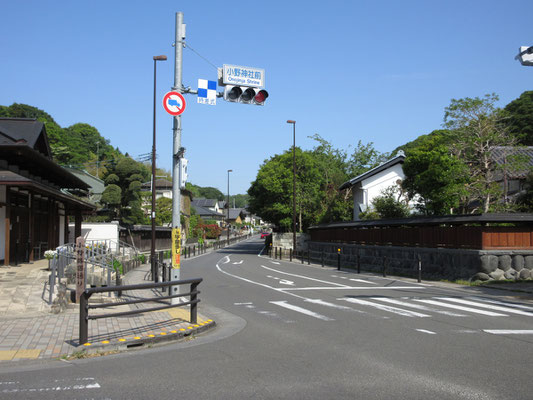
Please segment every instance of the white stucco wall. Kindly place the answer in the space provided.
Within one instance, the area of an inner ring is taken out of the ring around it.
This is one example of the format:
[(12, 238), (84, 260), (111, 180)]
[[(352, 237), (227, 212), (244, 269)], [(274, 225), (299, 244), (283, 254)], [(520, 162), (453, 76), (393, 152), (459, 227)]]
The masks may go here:
[(396, 185), (398, 180), (403, 180), (405, 176), (403, 172), (402, 165), (398, 163), (385, 170), (382, 171), (366, 179), (362, 180), (358, 186), (354, 187), (354, 220), (359, 220), (359, 204), (363, 204), (363, 206), (367, 208), (371, 206), (372, 200), (376, 197), (382, 195), (382, 191), (391, 186)]
[[(119, 227), (118, 222), (111, 222), (109, 223), (82, 223), (82, 236), (87, 240), (101, 241), (108, 240), (112, 240), (118, 243), (119, 237)], [(74, 223), (69, 223), (69, 243), (75, 243), (74, 232)]]

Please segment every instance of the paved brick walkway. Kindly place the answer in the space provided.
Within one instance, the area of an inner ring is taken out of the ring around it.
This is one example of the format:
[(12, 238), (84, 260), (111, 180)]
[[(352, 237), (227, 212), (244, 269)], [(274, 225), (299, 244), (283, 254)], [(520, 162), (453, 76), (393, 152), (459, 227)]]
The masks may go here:
[[(215, 326), (215, 322), (199, 314), (197, 324), (189, 324), (189, 309), (184, 307), (173, 308), (168, 310), (144, 313), (131, 316), (106, 318), (89, 321), (89, 345), (79, 345), (79, 305), (70, 305), (65, 313), (53, 314), (49, 312), (47, 283), (49, 274), (47, 270), (48, 264), (46, 260), (41, 260), (32, 264), (28, 264), (17, 267), (0, 267), (0, 362), (15, 361), (26, 359), (50, 359), (72, 354), (82, 350), (91, 351), (105, 351), (140, 346), (152, 342), (164, 340), (177, 340), (193, 333), (197, 333)], [(147, 283), (149, 265), (145, 264), (124, 276), (124, 284)], [(124, 311), (140, 307), (136, 305), (121, 305), (119, 299), (115, 299), (118, 306), (92, 311), (93, 315), (99, 312), (110, 313)], [(145, 290), (124, 294), (123, 299), (130, 297), (158, 297), (161, 293), (154, 290)], [(109, 298), (104, 296), (101, 301), (109, 302)]]

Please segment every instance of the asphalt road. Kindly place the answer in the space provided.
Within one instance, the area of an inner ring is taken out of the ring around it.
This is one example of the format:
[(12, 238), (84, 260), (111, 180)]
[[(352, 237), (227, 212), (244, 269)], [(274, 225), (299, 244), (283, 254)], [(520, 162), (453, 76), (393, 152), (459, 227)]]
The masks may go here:
[(0, 369), (0, 399), (10, 399), (301, 399), (532, 399), (531, 361), (533, 354), (533, 305), (531, 301), (509, 297), (509, 292), (454, 287), (436, 283), (419, 284), (411, 280), (389, 278), (279, 261), (259, 256), (263, 242), (256, 238), (211, 254), (183, 261), (182, 278), (204, 277), (201, 287), (201, 313), (217, 320), (217, 329), (187, 341), (111, 356), (67, 362), (62, 361), (22, 365)]

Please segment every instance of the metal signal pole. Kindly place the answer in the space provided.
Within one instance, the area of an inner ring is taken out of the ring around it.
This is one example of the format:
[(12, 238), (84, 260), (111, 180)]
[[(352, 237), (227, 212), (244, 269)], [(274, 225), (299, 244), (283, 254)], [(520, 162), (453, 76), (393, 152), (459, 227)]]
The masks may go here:
[[(173, 239), (180, 242), (178, 247), (181, 251), (181, 223), (180, 218), (181, 212), (181, 193), (180, 189), (181, 183), (181, 175), (180, 160), (183, 155), (183, 150), (181, 146), (181, 115), (173, 117), (173, 139), (172, 196), (172, 227), (174, 232)], [(185, 40), (185, 26), (183, 23), (183, 12), (176, 12), (175, 42), (174, 44), (175, 50), (175, 68), (174, 85), (172, 89), (179, 93), (183, 93), (182, 76), (182, 57)], [(172, 263), (172, 267), (171, 280), (180, 280), (180, 255), (178, 254), (176, 262), (175, 254), (172, 254), (173, 258)], [(173, 286), (171, 292), (172, 296), (179, 294), (179, 286)], [(179, 298), (172, 298), (172, 304), (179, 304)]]

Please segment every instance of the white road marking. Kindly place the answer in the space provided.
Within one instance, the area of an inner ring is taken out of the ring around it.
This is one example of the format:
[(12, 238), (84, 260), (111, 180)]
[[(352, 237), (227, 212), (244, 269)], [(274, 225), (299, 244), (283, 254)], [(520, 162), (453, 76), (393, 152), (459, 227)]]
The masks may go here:
[(243, 263), (243, 260), (241, 260), (237, 262), (233, 262), (234, 265), (239, 265)]
[(419, 313), (413, 311), (405, 310), (400, 308), (389, 306), (384, 305), (360, 299), (350, 298), (340, 298), (336, 300), (342, 300), (347, 301), (352, 303), (365, 305), (379, 309), (385, 311), (397, 314), (404, 316), (413, 317), (430, 317), (430, 315)]
[(453, 316), (462, 317), (466, 317), (466, 315), (452, 312), (439, 310), (429, 307), (417, 304), (414, 304), (399, 300), (390, 298), (378, 297), (372, 297), (373, 300), (376, 300), (404, 306), (425, 311), (433, 312), (446, 315)]
[(502, 314), (489, 311), (475, 309), (470, 307), (459, 306), (459, 305), (445, 303), (440, 301), (424, 299), (413, 299), (416, 301), (434, 305), (466, 311), (485, 315), (490, 316), (507, 316), (506, 314)]
[(280, 263), (279, 262), (271, 261), (270, 260), (271, 263), (276, 265), (280, 265)]
[(483, 332), (499, 335), (515, 334), (522, 335), (531, 335), (533, 334), (533, 330), (505, 330), (501, 329), (503, 330), (483, 330)]
[(287, 303), (286, 301), (270, 301), (270, 303), (289, 309), (293, 311), (299, 312), (306, 315), (322, 320), (327, 321), (334, 321), (334, 319), (332, 319), (326, 316), (319, 314), (307, 309)]
[(414, 329), (417, 331), (424, 333), (431, 334), (435, 335), (437, 333), (432, 331), (421, 329)]
[(416, 289), (427, 289), (423, 287), (399, 286), (385, 286), (379, 287), (375, 286), (369, 287), (361, 287), (345, 286), (340, 287), (305, 287), (299, 288), (283, 289), (287, 291), (316, 290), (381, 290), (379, 289), (386, 290), (395, 290)]
[(471, 305), (479, 307), (486, 308), (493, 310), (500, 311), (522, 315), (529, 316), (533, 316), (532, 312), (523, 311), (514, 309), (509, 307), (500, 306), (477, 302), (457, 298), (441, 297), (436, 298), (442, 300), (460, 303), (462, 304)]
[(359, 310), (346, 306), (336, 304), (324, 301), (320, 299), (309, 299), (305, 300), (307, 302), (337, 309), (345, 311), (350, 311), (367, 314), (365, 313), (367, 312), (360, 310)]
[(267, 267), (263, 265), (261, 265), (261, 267), (271, 271), (277, 272), (278, 273), (296, 277), (300, 278), (314, 281), (331, 285), (337, 286), (346, 287), (346, 285), (333, 282), (326, 281), (313, 278), (301, 275), (289, 273), (282, 271), (276, 270), (272, 268)]
[(251, 302), (242, 302), (238, 303), (234, 303), (234, 305), (250, 305), (254, 303)]
[(361, 279), (358, 279), (352, 278), (348, 280), (352, 281), (359, 282), (370, 284), (377, 285), (377, 283)]
[[(24, 388), (7, 388), (0, 391), (0, 393), (13, 393), (36, 392), (43, 392), (62, 391), (77, 390), (92, 389), (96, 389), (101, 388), (100, 384), (96, 382), (84, 384), (80, 382), (89, 381), (94, 381), (94, 378), (76, 378), (73, 383), (72, 381), (64, 379), (52, 381), (48, 387)], [(21, 382), (8, 382), (8, 384), (21, 384)]]
[(278, 283), (291, 286), (294, 286), (294, 282), (282, 279), (278, 281), (280, 282)]
[(519, 308), (533, 311), (533, 307), (528, 306), (519, 304), (511, 303), (495, 300), (482, 298), (480, 297), (470, 296), (472, 297), (465, 297), (469, 299), (487, 303), (497, 304), (505, 306), (507, 306), (515, 308)]

